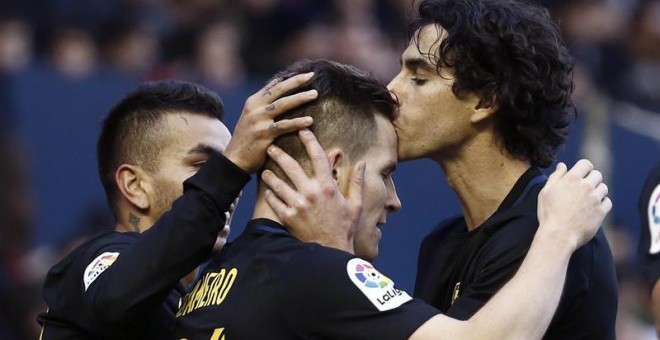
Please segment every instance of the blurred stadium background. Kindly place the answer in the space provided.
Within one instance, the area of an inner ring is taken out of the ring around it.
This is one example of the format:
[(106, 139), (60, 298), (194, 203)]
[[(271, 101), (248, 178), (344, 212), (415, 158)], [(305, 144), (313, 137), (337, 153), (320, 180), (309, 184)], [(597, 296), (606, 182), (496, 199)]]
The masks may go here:
[[(261, 87), (269, 76), (299, 58), (327, 58), (353, 64), (368, 70), (387, 83), (399, 69), (399, 55), (404, 48), (405, 28), (413, 10), (410, 0), (0, 0), (0, 339), (37, 339), (39, 329), (34, 317), (45, 308), (39, 292), (45, 272), (63, 255), (91, 235), (113, 227), (96, 172), (95, 143), (103, 115), (120, 97), (141, 81), (177, 78), (199, 82), (218, 91), (226, 105), (226, 124), (232, 130), (246, 97)], [(635, 207), (644, 177), (660, 157), (660, 0), (539, 0), (558, 20), (576, 62), (574, 99), (580, 113), (567, 145), (561, 152), (560, 160), (573, 164), (578, 158), (589, 157), (605, 174), (615, 206), (606, 226), (617, 264), (620, 289), (618, 339), (655, 339), (648, 309), (648, 288), (642, 282), (635, 253), (640, 221)], [(413, 290), (417, 249), (422, 238), (439, 220), (459, 212), (458, 204), (439, 173), (440, 169), (428, 160), (402, 164), (395, 177), (404, 208), (401, 213), (390, 218), (381, 243), (381, 256), (375, 263), (405, 290)], [(232, 236), (239, 234), (250, 215), (254, 192), (254, 180), (245, 190), (232, 227)]]

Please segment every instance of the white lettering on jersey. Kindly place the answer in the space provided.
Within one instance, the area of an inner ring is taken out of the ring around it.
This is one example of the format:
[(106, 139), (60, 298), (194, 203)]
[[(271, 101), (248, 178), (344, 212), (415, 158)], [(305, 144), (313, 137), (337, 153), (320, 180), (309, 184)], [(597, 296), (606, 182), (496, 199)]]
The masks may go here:
[(398, 307), (412, 299), (407, 293), (394, 287), (394, 283), (387, 276), (383, 275), (368, 262), (358, 258), (354, 258), (347, 262), (347, 272), (350, 279), (375, 307), (380, 311), (387, 311)]
[(93, 260), (86, 268), (83, 275), (83, 280), (85, 287), (85, 292), (91, 284), (106, 270), (114, 263), (120, 254), (121, 253), (115, 252), (105, 252)]

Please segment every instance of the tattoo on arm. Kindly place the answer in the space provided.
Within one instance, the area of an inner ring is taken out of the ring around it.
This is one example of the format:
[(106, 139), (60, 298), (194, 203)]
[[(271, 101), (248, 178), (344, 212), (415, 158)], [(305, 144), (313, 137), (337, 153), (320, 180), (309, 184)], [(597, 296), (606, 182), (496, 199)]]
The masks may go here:
[(129, 222), (133, 227), (135, 231), (139, 233), (140, 232), (139, 225), (140, 218), (137, 217), (131, 213), (129, 213), (129, 218), (128, 216)]

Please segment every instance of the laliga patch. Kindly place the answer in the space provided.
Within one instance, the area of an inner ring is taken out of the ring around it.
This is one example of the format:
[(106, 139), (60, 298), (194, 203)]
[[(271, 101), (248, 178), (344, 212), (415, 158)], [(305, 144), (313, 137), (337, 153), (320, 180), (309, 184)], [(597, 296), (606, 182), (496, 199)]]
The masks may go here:
[(83, 275), (83, 279), (86, 291), (88, 288), (97, 278), (101, 274), (111, 266), (116, 260), (121, 253), (115, 252), (105, 252), (92, 261), (86, 268)]
[(648, 223), (650, 234), (650, 245), (649, 254), (656, 254), (660, 252), (660, 184), (656, 186), (651, 195), (648, 207)]
[(394, 287), (394, 283), (387, 277), (383, 275), (368, 262), (358, 258), (354, 258), (347, 262), (347, 272), (350, 279), (375, 307), (380, 311), (387, 311), (398, 307), (412, 299), (407, 293)]

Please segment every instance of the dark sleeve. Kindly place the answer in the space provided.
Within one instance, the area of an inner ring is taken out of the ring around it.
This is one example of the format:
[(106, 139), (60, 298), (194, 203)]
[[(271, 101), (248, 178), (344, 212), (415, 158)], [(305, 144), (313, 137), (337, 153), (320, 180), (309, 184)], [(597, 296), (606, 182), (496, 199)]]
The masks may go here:
[(652, 286), (660, 277), (660, 165), (655, 167), (649, 175), (641, 191), (638, 203), (638, 207), (641, 225), (640, 239), (638, 245), (638, 250), (646, 279)]
[(538, 222), (530, 218), (520, 218), (510, 222), (507, 226), (497, 231), (484, 245), (477, 259), (476, 273), (472, 282), (465, 283), (461, 282), (461, 286), (453, 288), (458, 290), (459, 296), (447, 311), (448, 316), (462, 320), (467, 320), (495, 295), (500, 288), (514, 276), (528, 251), (538, 226)]
[(377, 271), (371, 264), (346, 253), (318, 246), (305, 254), (298, 254), (286, 272), (279, 277), (277, 288), (281, 313), (288, 327), (303, 338), (356, 339), (406, 339), (428, 320), (439, 312), (432, 307), (412, 298), (405, 292), (396, 288), (391, 280)]
[(223, 226), (226, 212), (249, 179), (249, 175), (220, 154), (213, 154), (198, 173), (184, 182), (184, 195), (174, 202), (171, 210), (163, 215), (150, 229), (146, 231), (129, 247), (123, 250), (114, 263), (91, 283), (84, 294), (84, 298), (94, 316), (95, 320), (104, 325), (120, 324), (140, 317), (141, 314), (162, 303), (181, 278), (190, 272), (199, 264), (208, 257), (219, 232)]

